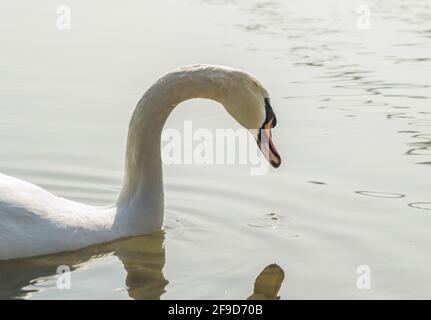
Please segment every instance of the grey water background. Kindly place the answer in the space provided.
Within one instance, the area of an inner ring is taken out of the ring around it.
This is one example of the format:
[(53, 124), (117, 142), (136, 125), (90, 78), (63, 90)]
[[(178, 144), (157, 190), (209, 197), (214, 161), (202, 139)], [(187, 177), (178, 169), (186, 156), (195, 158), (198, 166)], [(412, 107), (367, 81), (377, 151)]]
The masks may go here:
[[(283, 159), (282, 167), (261, 176), (252, 176), (246, 165), (169, 165), (164, 167), (166, 219), (164, 232), (47, 257), (0, 263), (0, 297), (34, 299), (104, 298), (109, 299), (191, 299), (202, 298), (243, 299), (253, 294), (256, 277), (268, 266), (277, 264), (286, 276), (281, 284), (280, 271), (265, 278), (267, 283), (280, 282), (280, 299), (321, 298), (373, 299), (378, 298), (431, 298), (431, 192), (431, 80), (431, 2), (423, 0), (374, 1), (228, 1), (168, 0), (147, 2), (132, 0), (122, 3), (115, 1), (44, 1), (36, 4), (20, 0), (0, 3), (0, 172), (30, 181), (66, 198), (101, 205), (114, 203), (121, 187), (127, 125), (134, 107), (142, 94), (159, 76), (181, 65), (204, 63), (227, 65), (244, 69), (256, 75), (269, 90), (279, 124), (273, 132), (275, 143)], [(166, 128), (182, 128), (184, 121), (192, 121), (195, 128), (238, 128), (237, 124), (214, 102), (194, 99), (179, 106), (168, 121)], [(56, 268), (60, 263), (72, 266), (72, 290), (58, 290)], [(71, 30), (59, 30), (56, 26), (57, 6), (68, 3), (72, 10)], [(371, 29), (357, 29), (357, 7), (366, 4), (371, 10)], [(362, 265), (370, 266), (371, 290), (359, 290), (357, 268)]]

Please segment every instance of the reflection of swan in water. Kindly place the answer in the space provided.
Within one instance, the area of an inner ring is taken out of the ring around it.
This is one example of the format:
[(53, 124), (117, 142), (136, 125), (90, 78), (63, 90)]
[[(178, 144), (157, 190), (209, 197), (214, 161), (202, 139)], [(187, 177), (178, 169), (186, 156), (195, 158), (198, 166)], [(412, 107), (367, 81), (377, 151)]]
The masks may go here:
[(277, 300), (281, 298), (277, 295), (280, 288), (283, 282), (285, 276), (282, 268), (276, 264), (271, 264), (266, 267), (258, 276), (255, 281), (254, 290), (253, 294), (247, 300)]
[(162, 270), (165, 263), (165, 251), (163, 247), (164, 235), (162, 231), (150, 236), (144, 236), (131, 238), (100, 245), (94, 246), (81, 250), (40, 257), (7, 261), (0, 261), (0, 299), (23, 298), (30, 292), (24, 288), (33, 283), (35, 279), (56, 275), (57, 267), (61, 265), (71, 266), (72, 271), (81, 267), (91, 260), (112, 254), (119, 258), (122, 263), (127, 274), (125, 282), (129, 296), (134, 299), (159, 299), (161, 295), (165, 292), (165, 287), (168, 282), (164, 277)]
[[(159, 299), (164, 292), (168, 282), (165, 278), (162, 270), (165, 264), (165, 250), (163, 244), (166, 234), (162, 231), (150, 236), (144, 236), (131, 238), (100, 245), (89, 247), (83, 250), (62, 253), (47, 256), (7, 261), (0, 261), (0, 299), (25, 298), (33, 291), (27, 288), (41, 278), (56, 276), (57, 266), (62, 265), (72, 266), (70, 270), (74, 271), (86, 266), (93, 260), (113, 254), (122, 262), (126, 275), (125, 284), (129, 297), (133, 299)], [(255, 280), (254, 293), (247, 299), (280, 299), (277, 295), (284, 278), (284, 272), (277, 264), (271, 264), (264, 269)], [(72, 291), (74, 277), (72, 273)]]

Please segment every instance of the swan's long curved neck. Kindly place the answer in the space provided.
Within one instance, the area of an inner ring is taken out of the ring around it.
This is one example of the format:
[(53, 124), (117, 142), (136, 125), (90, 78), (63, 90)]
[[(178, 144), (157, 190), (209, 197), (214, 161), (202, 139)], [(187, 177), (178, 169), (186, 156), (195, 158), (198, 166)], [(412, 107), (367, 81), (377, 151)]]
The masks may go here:
[(125, 172), (123, 187), (117, 202), (117, 209), (135, 217), (128, 217), (129, 223), (133, 223), (135, 227), (139, 229), (141, 225), (145, 224), (145, 229), (151, 228), (157, 231), (162, 225), (164, 208), (163, 203), (163, 187), (162, 168), (160, 146), (162, 129), (169, 115), (178, 103), (194, 98), (207, 98), (223, 103), (223, 87), (226, 80), (222, 72), (209, 71), (205, 68), (193, 68), (175, 71), (166, 75), (160, 79), (146, 92), (138, 103), (130, 122), (126, 149)]

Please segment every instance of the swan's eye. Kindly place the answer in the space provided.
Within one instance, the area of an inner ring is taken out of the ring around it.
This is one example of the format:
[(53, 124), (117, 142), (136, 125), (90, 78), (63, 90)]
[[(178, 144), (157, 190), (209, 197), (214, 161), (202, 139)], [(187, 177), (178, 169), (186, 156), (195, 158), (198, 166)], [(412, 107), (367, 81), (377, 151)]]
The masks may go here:
[(263, 127), (272, 120), (272, 125), (273, 129), (276, 125), (277, 123), (277, 120), (270, 103), (270, 99), (271, 98), (267, 97), (265, 99), (264, 97), (265, 107), (265, 120), (262, 126)]

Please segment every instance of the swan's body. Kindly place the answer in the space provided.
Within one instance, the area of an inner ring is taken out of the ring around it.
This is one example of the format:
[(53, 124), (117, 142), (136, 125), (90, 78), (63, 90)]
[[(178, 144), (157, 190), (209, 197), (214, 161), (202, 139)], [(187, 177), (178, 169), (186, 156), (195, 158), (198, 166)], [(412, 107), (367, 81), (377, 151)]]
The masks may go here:
[[(275, 117), (272, 110), (268, 111), (268, 93), (257, 80), (245, 72), (231, 68), (205, 65), (198, 65), (179, 69), (166, 75), (157, 81), (144, 95), (137, 105), (130, 122), (127, 145), (125, 175), (122, 190), (116, 205), (108, 207), (100, 207), (83, 204), (58, 197), (39, 187), (21, 180), (0, 174), (0, 260), (47, 254), (75, 249), (120, 238), (151, 233), (162, 228), (164, 207), (163, 194), (162, 167), (160, 152), (160, 139), (164, 123), (174, 107), (183, 101), (193, 98), (206, 98), (220, 102), (225, 108), (240, 124), (249, 129), (270, 128), (275, 124)], [(281, 163), (270, 140), (271, 135), (262, 135), (267, 138), (268, 159), (275, 167)], [(261, 142), (261, 134), (256, 137), (263, 151), (265, 142)]]

